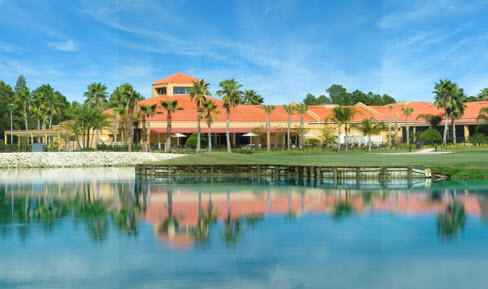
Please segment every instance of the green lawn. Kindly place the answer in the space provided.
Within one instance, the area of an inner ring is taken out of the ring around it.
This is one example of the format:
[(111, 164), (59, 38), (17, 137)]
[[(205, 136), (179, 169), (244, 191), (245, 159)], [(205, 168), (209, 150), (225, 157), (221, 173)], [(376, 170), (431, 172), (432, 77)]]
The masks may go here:
[(311, 165), (334, 166), (344, 165), (347, 166), (380, 166), (384, 165), (391, 166), (404, 166), (409, 165), (428, 168), (457, 177), (469, 176), (473, 178), (486, 178), (488, 175), (488, 151), (461, 151), (451, 154), (438, 154), (434, 155), (422, 154), (402, 155), (359, 152), (280, 152), (251, 154), (227, 153), (208, 153), (194, 154), (161, 162), (165, 164), (182, 164), (186, 165), (205, 164), (272, 164), (295, 165)]

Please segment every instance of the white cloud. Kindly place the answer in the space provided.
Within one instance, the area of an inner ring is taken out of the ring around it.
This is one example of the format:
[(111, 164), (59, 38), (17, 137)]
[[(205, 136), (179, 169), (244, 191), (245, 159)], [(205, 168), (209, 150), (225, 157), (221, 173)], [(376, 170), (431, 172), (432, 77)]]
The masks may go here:
[(67, 40), (69, 41), (59, 42), (54, 42), (48, 43), (48, 46), (52, 49), (60, 51), (69, 52), (75, 52), (81, 49), (82, 44), (78, 42), (71, 40)]
[[(19, 50), (19, 48), (14, 46), (7, 43), (4, 43), (0, 42), (0, 51), (7, 52), (7, 53), (11, 53)], [(2, 3), (1, 0), (0, 0), (0, 4)]]

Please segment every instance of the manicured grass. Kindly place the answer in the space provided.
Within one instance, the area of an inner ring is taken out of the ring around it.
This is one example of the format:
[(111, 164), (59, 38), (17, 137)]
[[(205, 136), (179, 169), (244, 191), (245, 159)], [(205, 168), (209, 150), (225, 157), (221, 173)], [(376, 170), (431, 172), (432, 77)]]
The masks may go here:
[(450, 154), (412, 154), (406, 155), (384, 154), (378, 154), (379, 151), (370, 153), (364, 152), (343, 152), (339, 153), (333, 152), (279, 152), (254, 154), (222, 153), (207, 153), (195, 154), (159, 162), (163, 164), (180, 164), (185, 165), (208, 164), (276, 164), (291, 165), (354, 166), (405, 166), (409, 165), (427, 168), (431, 168), (435, 171), (446, 173), (454, 177), (460, 178), (464, 177), (479, 178), (486, 178), (488, 175), (488, 151), (480, 151), (461, 151)]

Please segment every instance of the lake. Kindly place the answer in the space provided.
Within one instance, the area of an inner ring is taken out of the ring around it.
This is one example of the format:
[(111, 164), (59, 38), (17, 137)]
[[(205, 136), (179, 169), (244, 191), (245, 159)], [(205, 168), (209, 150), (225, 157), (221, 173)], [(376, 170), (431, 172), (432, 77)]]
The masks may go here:
[(211, 177), (168, 179), (135, 179), (133, 168), (114, 168), (91, 169), (0, 170), (0, 288), (430, 288), (487, 288), (488, 278), (488, 183), (449, 183), (434, 184), (423, 180), (392, 180), (387, 183), (354, 180), (305, 182), (297, 179)]

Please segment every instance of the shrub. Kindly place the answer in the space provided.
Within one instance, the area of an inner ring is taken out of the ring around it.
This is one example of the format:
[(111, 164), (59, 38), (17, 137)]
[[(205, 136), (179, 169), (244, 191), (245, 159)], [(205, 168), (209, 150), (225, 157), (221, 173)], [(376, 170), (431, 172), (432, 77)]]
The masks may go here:
[(487, 139), (485, 135), (480, 133), (476, 133), (470, 137), (470, 142), (475, 145), (479, 145), (484, 144), (487, 142)]
[(442, 140), (442, 136), (441, 135), (437, 130), (433, 128), (430, 128), (421, 134), (420, 139), (424, 141), (429, 144), (433, 144), (438, 143)]
[[(197, 146), (198, 134), (196, 133), (194, 133), (187, 139), (186, 144), (188, 147), (192, 148), (196, 148)], [(208, 141), (205, 134), (205, 137), (204, 134), (201, 134), (200, 141), (201, 139), (201, 146), (202, 148), (207, 147), (208, 143)]]
[(315, 138), (310, 138), (312, 139), (308, 139), (306, 142), (309, 144), (313, 145), (317, 145), (321, 143), (321, 141), (319, 139)]

